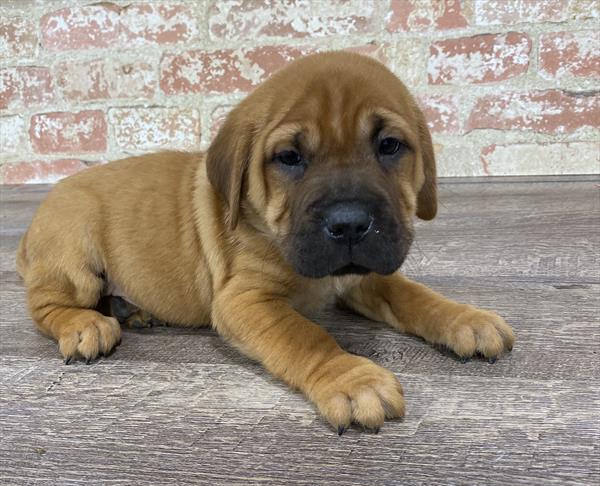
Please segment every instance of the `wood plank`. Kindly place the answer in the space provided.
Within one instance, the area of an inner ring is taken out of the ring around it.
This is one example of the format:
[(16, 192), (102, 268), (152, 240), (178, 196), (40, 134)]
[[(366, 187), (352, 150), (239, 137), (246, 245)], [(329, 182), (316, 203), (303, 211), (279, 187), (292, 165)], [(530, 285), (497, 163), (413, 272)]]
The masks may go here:
[[(11, 400), (1, 399), (3, 412), (0, 472), (8, 477), (18, 467), (20, 479), (34, 480), (43, 466), (44, 476), (68, 481), (89, 480), (136, 480), (143, 484), (190, 483), (202, 480), (217, 484), (283, 484), (338, 484), (382, 484), (405, 477), (410, 484), (444, 478), (445, 483), (485, 480), (486, 484), (530, 484), (536, 480), (551, 484), (576, 484), (597, 479), (598, 458), (594, 454), (599, 382), (507, 380), (480, 376), (401, 374), (411, 410), (404, 420), (387, 423), (379, 435), (366, 434), (354, 428), (341, 438), (327, 429), (311, 406), (283, 385), (262, 374), (257, 366), (243, 367), (172, 362), (168, 366), (147, 363), (142, 369), (116, 362), (65, 367), (46, 360), (2, 360), (3, 384), (2, 397), (13, 395)], [(79, 406), (72, 406), (83, 389), (86, 395)]]
[(14, 251), (47, 187), (1, 187), (0, 194), (0, 476), (3, 484), (148, 484), (274, 485), (509, 484), (596, 484), (600, 483), (599, 424), (600, 361), (598, 357), (600, 301), (600, 197), (595, 177), (506, 181), (443, 181), (440, 188), (441, 213), (434, 222), (418, 223), (418, 238), (404, 272), (447, 296), (499, 311), (515, 328), (518, 339), (513, 352), (492, 365), (477, 359), (463, 365), (451, 354), (340, 309), (329, 308), (314, 317), (349, 351), (368, 357), (396, 372), (404, 386), (409, 411), (405, 420), (386, 423), (379, 436), (352, 429), (341, 438), (331, 431), (303, 397), (267, 375), (262, 368), (227, 345), (211, 329), (156, 328), (142, 331), (124, 330), (123, 343), (115, 354), (87, 367), (82, 362), (65, 367), (57, 356), (56, 344), (36, 331), (26, 312), (24, 290), (14, 267)]

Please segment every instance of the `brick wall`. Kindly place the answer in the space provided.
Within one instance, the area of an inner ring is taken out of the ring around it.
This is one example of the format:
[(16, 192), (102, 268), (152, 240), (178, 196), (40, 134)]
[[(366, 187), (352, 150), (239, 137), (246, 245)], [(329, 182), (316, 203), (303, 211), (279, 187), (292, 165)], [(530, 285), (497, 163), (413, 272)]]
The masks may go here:
[(424, 109), (433, 132), (441, 176), (598, 173), (599, 165), (600, 104), (598, 94), (600, 75), (599, 0), (261, 0), (108, 2), (44, 0), (2, 0), (0, 7), (0, 134), (1, 138), (0, 181), (11, 183), (53, 181), (94, 164), (124, 156), (167, 148), (188, 149), (205, 148), (229, 110), (269, 74), (302, 54), (331, 49), (349, 49), (368, 54), (387, 64), (417, 96)]

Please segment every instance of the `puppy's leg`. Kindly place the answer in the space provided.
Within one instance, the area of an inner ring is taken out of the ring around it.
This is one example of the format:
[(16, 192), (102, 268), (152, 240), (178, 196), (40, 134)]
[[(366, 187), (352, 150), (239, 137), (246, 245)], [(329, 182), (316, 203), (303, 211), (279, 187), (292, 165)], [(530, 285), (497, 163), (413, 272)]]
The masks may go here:
[(316, 404), (321, 412), (341, 435), (352, 421), (377, 431), (386, 419), (404, 415), (404, 403), (401, 385), (392, 373), (367, 359), (344, 352), (327, 332), (295, 311), (286, 300), (279, 295), (269, 295), (260, 290), (250, 289), (245, 285), (231, 282), (226, 288), (216, 295), (213, 307), (213, 325), (217, 331), (248, 356), (261, 362), (269, 372), (301, 391)]
[(449, 300), (420, 284), (411, 281), (398, 273), (389, 276), (371, 275), (364, 278), (361, 283), (342, 296), (342, 301), (358, 312), (374, 320), (386, 322), (399, 330), (421, 336), (428, 342), (445, 345), (461, 357), (466, 358), (478, 352), (493, 362), (505, 350), (511, 350), (515, 339), (512, 329), (495, 313)]
[(121, 330), (116, 319), (104, 316), (93, 309), (99, 299), (103, 286), (103, 280), (88, 269), (85, 263), (71, 259), (68, 268), (63, 265), (59, 272), (56, 266), (51, 268), (40, 262), (31, 263), (26, 272), (27, 300), (32, 317), (40, 330), (58, 341), (59, 349), (67, 364), (74, 357), (81, 356), (89, 363), (101, 353), (109, 353), (120, 340)]

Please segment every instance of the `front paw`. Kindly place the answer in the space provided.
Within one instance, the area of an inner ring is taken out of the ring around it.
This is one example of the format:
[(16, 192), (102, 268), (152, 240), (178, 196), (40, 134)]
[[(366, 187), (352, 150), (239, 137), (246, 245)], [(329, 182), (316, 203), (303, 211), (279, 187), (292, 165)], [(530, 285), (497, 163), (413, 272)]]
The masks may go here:
[(322, 414), (340, 435), (353, 423), (357, 423), (368, 429), (378, 432), (386, 418), (403, 417), (405, 409), (402, 387), (394, 374), (365, 358), (347, 354), (343, 354), (332, 359), (312, 374), (311, 379), (312, 384), (308, 394), (310, 399), (315, 402)]
[(512, 350), (515, 339), (514, 334), (510, 326), (496, 313), (465, 305), (447, 327), (443, 337), (442, 342), (462, 358), (467, 358), (479, 353), (493, 363), (503, 352)]

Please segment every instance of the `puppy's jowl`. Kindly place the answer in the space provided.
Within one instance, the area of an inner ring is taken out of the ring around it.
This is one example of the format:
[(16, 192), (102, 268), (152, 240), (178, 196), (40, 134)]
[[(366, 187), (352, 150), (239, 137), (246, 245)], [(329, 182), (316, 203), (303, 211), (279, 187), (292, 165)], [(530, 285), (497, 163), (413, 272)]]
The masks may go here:
[(511, 329), (497, 314), (454, 302), (402, 276), (399, 270), (413, 240), (413, 218), (432, 219), (436, 213), (435, 163), (431, 140), (423, 115), (404, 85), (380, 63), (356, 54), (337, 52), (305, 57), (274, 75), (233, 110), (205, 155), (169, 152), (126, 159), (84, 171), (57, 184), (40, 207), (18, 250), (18, 267), (27, 287), (27, 301), (34, 321), (43, 332), (56, 339), (63, 357), (90, 359), (110, 351), (122, 338), (118, 321), (95, 310), (101, 297), (108, 292), (117, 294), (159, 320), (182, 326), (212, 326), (227, 340), (291, 386), (301, 390), (340, 434), (353, 422), (377, 430), (386, 419), (404, 415), (403, 389), (394, 374), (365, 358), (346, 353), (321, 327), (302, 315), (337, 298), (361, 314), (450, 348), (462, 358), (478, 353), (492, 360), (512, 346), (514, 339)]

